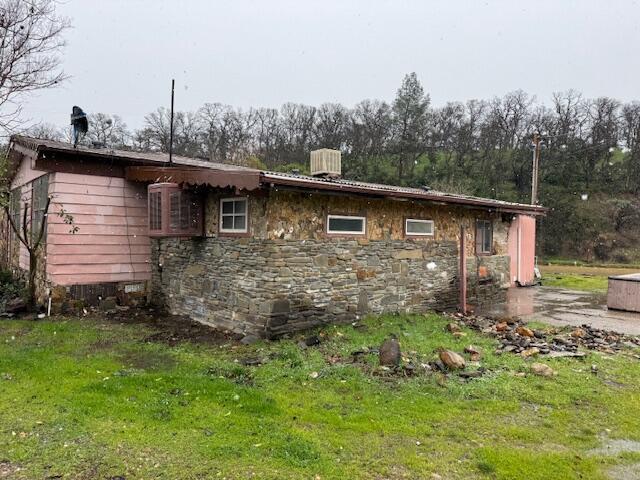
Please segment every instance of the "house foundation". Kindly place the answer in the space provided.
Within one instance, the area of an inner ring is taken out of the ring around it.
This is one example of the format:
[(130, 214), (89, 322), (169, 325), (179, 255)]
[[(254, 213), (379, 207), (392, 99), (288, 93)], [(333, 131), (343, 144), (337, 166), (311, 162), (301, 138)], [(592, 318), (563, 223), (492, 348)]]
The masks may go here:
[[(369, 313), (422, 313), (432, 310), (448, 310), (456, 308), (458, 301), (458, 245), (452, 241), (419, 242), (395, 240), (339, 240), (333, 241), (208, 238), (198, 239), (163, 238), (152, 240), (152, 301), (175, 314), (186, 314), (199, 321), (239, 333), (271, 337), (328, 323), (349, 322)], [(505, 255), (469, 258), (467, 262), (469, 301), (480, 304), (503, 299), (509, 279), (509, 257)]]

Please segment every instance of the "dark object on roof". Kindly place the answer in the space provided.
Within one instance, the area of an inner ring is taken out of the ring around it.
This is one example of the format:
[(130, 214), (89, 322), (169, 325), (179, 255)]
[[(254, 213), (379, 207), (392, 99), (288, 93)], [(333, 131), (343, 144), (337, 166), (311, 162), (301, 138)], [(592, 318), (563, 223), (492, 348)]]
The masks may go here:
[[(439, 204), (450, 204), (494, 210), (499, 212), (544, 215), (548, 209), (538, 205), (523, 204), (424, 189), (355, 181), (340, 178), (314, 177), (298, 174), (264, 171), (240, 166), (218, 163), (187, 157), (173, 155), (173, 167), (169, 166), (168, 154), (162, 153), (125, 151), (107, 148), (96, 149), (79, 146), (75, 148), (65, 143), (22, 136), (13, 136), (9, 148), (35, 157), (48, 159), (64, 157), (73, 160), (92, 159), (122, 165), (125, 169), (127, 179), (144, 182), (171, 182), (188, 185), (206, 185), (223, 188), (228, 187), (240, 190), (253, 190), (261, 188), (280, 188), (337, 194), (363, 195), (379, 198), (394, 198), (400, 200), (413, 200)], [(14, 170), (18, 165), (11, 165)]]
[(88, 121), (87, 116), (81, 108), (77, 106), (73, 106), (72, 110), (71, 119), (71, 124), (73, 127), (73, 146), (76, 147), (80, 137), (85, 135), (88, 130)]

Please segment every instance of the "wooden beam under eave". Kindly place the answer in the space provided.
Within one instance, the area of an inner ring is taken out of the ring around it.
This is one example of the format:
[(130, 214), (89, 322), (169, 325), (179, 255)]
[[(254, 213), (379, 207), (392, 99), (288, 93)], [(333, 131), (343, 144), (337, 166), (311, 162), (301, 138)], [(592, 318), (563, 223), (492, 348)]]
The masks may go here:
[(251, 191), (261, 188), (259, 171), (223, 170), (193, 167), (182, 167), (130, 166), (125, 169), (125, 176), (126, 180), (148, 183), (170, 182), (180, 184), (209, 186), (215, 188), (233, 188), (239, 190)]
[(41, 156), (36, 159), (35, 164), (35, 168), (39, 170), (77, 174), (104, 176), (123, 178), (125, 175), (125, 171), (123, 165), (117, 165), (110, 161), (100, 161), (92, 159), (80, 158), (67, 158), (62, 155), (56, 155), (48, 153), (46, 158)]

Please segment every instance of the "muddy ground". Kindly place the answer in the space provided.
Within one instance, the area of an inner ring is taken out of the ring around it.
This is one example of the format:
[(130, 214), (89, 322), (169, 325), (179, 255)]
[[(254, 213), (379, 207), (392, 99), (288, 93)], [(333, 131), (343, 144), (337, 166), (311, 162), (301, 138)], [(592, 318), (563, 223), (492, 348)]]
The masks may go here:
[(104, 316), (104, 319), (115, 323), (144, 325), (157, 331), (145, 337), (144, 341), (162, 343), (172, 346), (182, 342), (189, 342), (198, 344), (219, 345), (238, 342), (243, 336), (231, 332), (219, 330), (212, 327), (192, 320), (185, 316), (171, 315), (151, 309), (131, 309)]

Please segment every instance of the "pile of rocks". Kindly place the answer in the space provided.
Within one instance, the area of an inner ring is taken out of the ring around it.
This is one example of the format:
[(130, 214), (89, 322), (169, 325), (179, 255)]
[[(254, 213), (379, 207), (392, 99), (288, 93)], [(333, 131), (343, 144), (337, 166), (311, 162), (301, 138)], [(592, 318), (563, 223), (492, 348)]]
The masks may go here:
[(457, 313), (452, 315), (456, 320), (470, 328), (495, 337), (501, 342), (497, 352), (513, 352), (527, 358), (534, 355), (565, 356), (581, 356), (585, 354), (577, 351), (581, 347), (608, 353), (614, 353), (625, 348), (640, 347), (640, 337), (625, 335), (592, 327), (586, 324), (574, 328), (568, 327), (560, 329), (552, 328), (543, 330), (528, 328), (527, 323), (516, 317), (506, 317), (494, 318), (472, 315), (464, 315)]
[(27, 309), (27, 305), (25, 301), (20, 297), (15, 297), (10, 299), (5, 302), (0, 302), (0, 317), (11, 318), (18, 314), (25, 312)]

